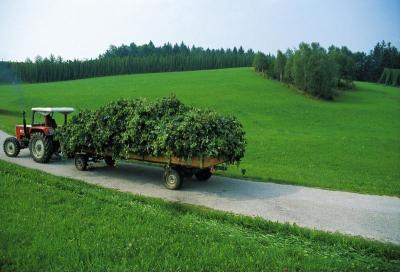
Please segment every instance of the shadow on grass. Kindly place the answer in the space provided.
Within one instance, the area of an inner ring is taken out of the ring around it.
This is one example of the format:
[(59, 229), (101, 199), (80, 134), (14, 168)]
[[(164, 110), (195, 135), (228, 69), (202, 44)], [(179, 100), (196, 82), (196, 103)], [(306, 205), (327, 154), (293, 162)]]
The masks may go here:
[(22, 119), (22, 112), (20, 111), (1, 109), (0, 110), (0, 115), (15, 117), (21, 117)]

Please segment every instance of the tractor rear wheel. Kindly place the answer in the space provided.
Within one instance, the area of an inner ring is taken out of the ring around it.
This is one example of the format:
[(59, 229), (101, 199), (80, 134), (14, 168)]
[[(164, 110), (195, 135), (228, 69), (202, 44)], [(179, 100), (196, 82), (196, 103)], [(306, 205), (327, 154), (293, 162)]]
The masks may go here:
[(19, 153), (21, 148), (20, 145), (20, 144), (16, 138), (14, 137), (10, 137), (5, 140), (3, 145), (4, 153), (9, 157), (14, 157), (18, 156)]
[(53, 153), (53, 142), (51, 138), (47, 137), (41, 133), (33, 133), (30, 140), (29, 145), (30, 154), (34, 161), (41, 163), (48, 163)]

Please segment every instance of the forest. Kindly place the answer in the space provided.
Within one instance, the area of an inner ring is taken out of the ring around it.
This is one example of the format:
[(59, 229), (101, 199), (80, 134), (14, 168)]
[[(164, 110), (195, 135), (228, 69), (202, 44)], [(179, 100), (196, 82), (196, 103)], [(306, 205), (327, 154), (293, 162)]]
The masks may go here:
[(318, 43), (301, 43), (297, 49), (287, 49), (285, 53), (279, 50), (276, 55), (268, 54), (257, 52), (254, 58), (253, 65), (256, 71), (260, 72), (269, 78), (275, 79), (293, 85), (297, 88), (313, 96), (329, 100), (334, 98), (338, 90), (352, 89), (354, 80), (361, 81), (379, 82), (391, 85), (398, 85), (399, 80), (398, 71), (400, 67), (400, 53), (397, 48), (388, 43), (382, 41), (375, 46), (368, 55), (363, 52), (353, 52), (345, 46), (342, 47), (330, 46), (327, 50)]
[(250, 49), (245, 52), (242, 47), (230, 49), (212, 49), (192, 46), (190, 48), (182, 42), (180, 45), (167, 43), (162, 46), (156, 47), (151, 41), (147, 44), (139, 45), (134, 44), (117, 46), (111, 45), (107, 51), (96, 59), (84, 60), (63, 60), (60, 56), (56, 57), (53, 55), (46, 57), (37, 56), (34, 61), (27, 59), (23, 62), (14, 62), (6, 61), (0, 62), (0, 82), (24, 82), (31, 83), (70, 80), (93, 77), (126, 74), (197, 70), (214, 69), (251, 66), (254, 56), (254, 52)]
[[(117, 46), (111, 45), (105, 52), (94, 59), (84, 60), (63, 60), (60, 56), (56, 57), (52, 55), (45, 57), (37, 56), (34, 60), (28, 59), (22, 62), (6, 61), (0, 61), (0, 82), (4, 83), (21, 82), (31, 83), (70, 80), (102, 76), (143, 73), (215, 69), (237, 67), (249, 67), (253, 65), (257, 71), (263, 72), (269, 77), (293, 84), (300, 88), (318, 96), (327, 98), (332, 97), (335, 87), (351, 87), (352, 80), (375, 82), (379, 80), (385, 68), (400, 69), (400, 51), (390, 43), (378, 42), (369, 53), (361, 52), (353, 52), (345, 46), (337, 47), (332, 45), (326, 50), (317, 43), (300, 43), (299, 48), (287, 49), (284, 53), (279, 50), (276, 55), (259, 52), (255, 53), (252, 49), (244, 50), (242, 46), (231, 49), (206, 49), (194, 46), (190, 47), (184, 43), (178, 44), (165, 43), (161, 46), (155, 46), (151, 40), (148, 44), (138, 45), (134, 44)], [(306, 74), (311, 76), (318, 77), (319, 82), (314, 84), (324, 85), (317, 88), (309, 86), (309, 80), (304, 78)], [(306, 73), (303, 73), (306, 69), (312, 69)]]

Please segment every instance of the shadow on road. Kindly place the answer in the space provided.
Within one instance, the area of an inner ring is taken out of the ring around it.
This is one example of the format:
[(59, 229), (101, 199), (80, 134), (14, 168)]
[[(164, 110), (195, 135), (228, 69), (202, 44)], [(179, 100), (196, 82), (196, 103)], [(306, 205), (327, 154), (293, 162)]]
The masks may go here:
[[(183, 194), (187, 192), (192, 192), (206, 195), (212, 197), (216, 196), (232, 200), (253, 200), (260, 199), (275, 198), (294, 193), (300, 189), (296, 186), (286, 185), (279, 185), (270, 183), (246, 181), (218, 176), (214, 176), (208, 181), (199, 181), (194, 177), (189, 179), (185, 178), (184, 183), (180, 191), (175, 191), (176, 193)], [(97, 163), (88, 169), (91, 176), (105, 177), (111, 181), (121, 180), (127, 182), (137, 185), (143, 185), (147, 184), (156, 187), (160, 190), (167, 190), (163, 184), (163, 168), (159, 167), (130, 163), (119, 163), (114, 167), (109, 167), (101, 163)], [(55, 164), (63, 164), (63, 162), (54, 161)]]
[(163, 182), (163, 168), (140, 163), (124, 162), (118, 162), (115, 167), (107, 167), (104, 162), (95, 163), (89, 167), (88, 171), (81, 172), (75, 168), (73, 160), (58, 159), (52, 158), (49, 164), (42, 165), (34, 162), (30, 157), (28, 149), (23, 149), (16, 160), (21, 164), (45, 171), (51, 172), (52, 174), (66, 176), (87, 181), (90, 179), (93, 183), (108, 187), (140, 194), (145, 193), (159, 197), (165, 197), (179, 201), (184, 201), (195, 198), (212, 200), (217, 199), (231, 201), (246, 201), (276, 199), (289, 195), (294, 194), (301, 189), (301, 187), (290, 185), (283, 185), (265, 182), (248, 181), (219, 176), (213, 176), (210, 180), (205, 182), (199, 181), (194, 177), (189, 179), (185, 179), (181, 190), (172, 191), (165, 188)]

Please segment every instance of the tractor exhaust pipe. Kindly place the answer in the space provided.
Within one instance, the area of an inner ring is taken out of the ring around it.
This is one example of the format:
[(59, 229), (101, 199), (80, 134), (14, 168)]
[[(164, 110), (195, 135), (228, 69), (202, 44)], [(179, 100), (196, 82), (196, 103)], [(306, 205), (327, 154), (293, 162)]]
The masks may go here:
[(26, 119), (26, 114), (24, 110), (22, 114), (23, 116), (23, 124), (24, 134), (25, 138), (29, 138), (29, 135), (27, 130)]

